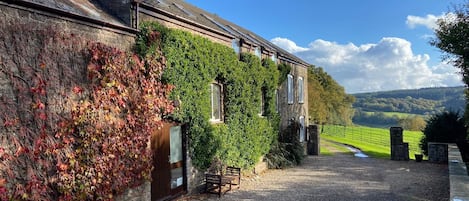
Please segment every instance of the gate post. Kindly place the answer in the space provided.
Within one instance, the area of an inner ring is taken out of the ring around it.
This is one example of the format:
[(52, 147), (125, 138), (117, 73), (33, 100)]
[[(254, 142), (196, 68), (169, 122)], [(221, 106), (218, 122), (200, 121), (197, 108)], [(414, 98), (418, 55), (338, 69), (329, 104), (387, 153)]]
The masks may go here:
[(311, 124), (313, 125), (309, 125), (307, 129), (308, 134), (307, 149), (307, 154), (310, 155), (319, 155), (320, 153), (320, 137), (319, 126), (316, 124)]
[(404, 143), (403, 140), (403, 131), (402, 127), (391, 127), (390, 130), (390, 135), (391, 155), (391, 160), (409, 160), (408, 145), (408, 143)]

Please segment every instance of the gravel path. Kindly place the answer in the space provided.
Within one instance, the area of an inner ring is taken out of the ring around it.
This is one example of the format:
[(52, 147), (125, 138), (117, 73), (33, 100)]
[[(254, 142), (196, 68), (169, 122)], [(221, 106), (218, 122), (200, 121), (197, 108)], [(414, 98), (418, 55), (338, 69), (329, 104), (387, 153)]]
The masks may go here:
[[(342, 153), (332, 147), (327, 148), (333, 152), (333, 156), (308, 156), (300, 166), (283, 170), (269, 170), (260, 175), (241, 179), (241, 189), (236, 189), (225, 194), (220, 200), (235, 201), (247, 200), (260, 201), (321, 200), (342, 201), (352, 200), (363, 201), (396, 201), (401, 200), (418, 201), (429, 200), (427, 201), (449, 200), (449, 186), (447, 165), (424, 162), (418, 163), (414, 161), (393, 161), (384, 159), (366, 158), (357, 158), (350, 154)], [(219, 200), (216, 195), (201, 194), (184, 198), (182, 200)]]

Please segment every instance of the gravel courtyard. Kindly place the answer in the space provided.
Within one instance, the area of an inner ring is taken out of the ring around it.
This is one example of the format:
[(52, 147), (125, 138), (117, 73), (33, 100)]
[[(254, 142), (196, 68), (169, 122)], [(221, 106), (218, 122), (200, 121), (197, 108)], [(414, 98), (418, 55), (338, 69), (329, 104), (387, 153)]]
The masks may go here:
[[(300, 166), (283, 170), (269, 170), (259, 176), (242, 178), (241, 187), (225, 194), (220, 200), (234, 201), (249, 200), (256, 201), (260, 200), (271, 201), (309, 200), (332, 201), (344, 201), (350, 200), (365, 201), (408, 201), (425, 201), (449, 200), (449, 190), (448, 169), (446, 164), (434, 164), (426, 162), (418, 163), (414, 161), (393, 161), (384, 159), (366, 158), (357, 158), (350, 154), (342, 153), (332, 147), (328, 147), (334, 154), (330, 156), (308, 156)], [(218, 200), (217, 195), (202, 194), (183, 198), (182, 200)]]

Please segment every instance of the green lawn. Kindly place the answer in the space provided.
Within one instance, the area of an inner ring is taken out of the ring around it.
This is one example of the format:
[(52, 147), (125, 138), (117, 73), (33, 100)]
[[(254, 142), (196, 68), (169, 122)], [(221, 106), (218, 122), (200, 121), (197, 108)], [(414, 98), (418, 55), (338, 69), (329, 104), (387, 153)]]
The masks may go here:
[(342, 146), (330, 141), (321, 138), (320, 147), (320, 154), (323, 155), (334, 155), (334, 153), (329, 149), (332, 148), (337, 150), (340, 152), (344, 153), (348, 153), (352, 154), (352, 152), (348, 149), (346, 147)]
[[(325, 125), (322, 131), (321, 137), (330, 140), (342, 143), (351, 145), (360, 149), (365, 153), (371, 156), (381, 158), (390, 158), (390, 138), (389, 129), (375, 128), (360, 126), (348, 126), (350, 127), (341, 126)], [(410, 158), (414, 159), (414, 153), (421, 153), (420, 149), (418, 145), (422, 136), (422, 132), (416, 131), (404, 131), (404, 142), (409, 143), (409, 154)]]

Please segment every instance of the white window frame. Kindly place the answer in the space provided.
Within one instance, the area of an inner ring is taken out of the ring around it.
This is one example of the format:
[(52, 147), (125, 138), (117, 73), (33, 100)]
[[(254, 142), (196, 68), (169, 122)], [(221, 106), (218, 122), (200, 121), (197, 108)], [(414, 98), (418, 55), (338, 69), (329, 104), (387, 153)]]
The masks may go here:
[(255, 47), (254, 49), (254, 53), (257, 57), (261, 58), (262, 54), (261, 52), (261, 48), (259, 47)]
[(277, 88), (275, 91), (275, 99), (276, 97), (275, 101), (275, 105), (276, 111), (278, 114), (280, 110), (279, 100), (280, 100), (279, 94), (279, 90)]
[(305, 124), (305, 118), (304, 116), (300, 116), (299, 119), (300, 128), (299, 129), (299, 140), (300, 142), (304, 142), (305, 140), (306, 133)]
[(232, 40), (232, 47), (237, 55), (238, 53), (239, 55), (241, 47), (240, 46), (240, 40), (236, 38)]
[(260, 104), (259, 113), (258, 112), (259, 116), (264, 116), (265, 114), (265, 102), (266, 90), (264, 89), (261, 90)]
[[(222, 97), (223, 91), (223, 85), (215, 82), (210, 84), (211, 104), (211, 116), (210, 121), (215, 122), (221, 122), (223, 119), (223, 101)], [(215, 111), (214, 112), (215, 103), (214, 105), (215, 100), (213, 99), (217, 98), (214, 96), (214, 87), (217, 86), (219, 87), (218, 102), (219, 106), (218, 107), (218, 114), (219, 118), (218, 118), (214, 115)]]
[(294, 100), (294, 89), (292, 88), (294, 88), (293, 84), (294, 86), (293, 79), (293, 75), (289, 74), (287, 76), (287, 103), (289, 104), (293, 104)]
[(297, 83), (298, 85), (298, 103), (304, 103), (304, 78), (302, 77), (298, 77)]

